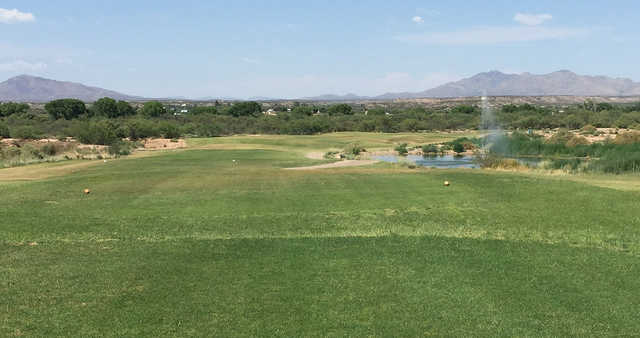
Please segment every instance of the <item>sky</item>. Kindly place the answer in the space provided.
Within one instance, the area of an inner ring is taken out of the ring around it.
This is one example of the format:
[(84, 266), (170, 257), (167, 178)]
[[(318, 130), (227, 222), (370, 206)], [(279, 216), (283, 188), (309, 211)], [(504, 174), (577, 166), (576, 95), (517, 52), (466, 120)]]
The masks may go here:
[(111, 0), (1, 0), (0, 5), (0, 81), (22, 74), (76, 82), (146, 97), (260, 97), (293, 98), (326, 94), (379, 95), (388, 92), (415, 92), (491, 70), (513, 73), (527, 72), (541, 74), (565, 69), (586, 75), (603, 75), (640, 80), (640, 68), (637, 61), (640, 54), (640, 1), (553, 0), (521, 1), (486, 0), (412, 1), (286, 0), (281, 1)]

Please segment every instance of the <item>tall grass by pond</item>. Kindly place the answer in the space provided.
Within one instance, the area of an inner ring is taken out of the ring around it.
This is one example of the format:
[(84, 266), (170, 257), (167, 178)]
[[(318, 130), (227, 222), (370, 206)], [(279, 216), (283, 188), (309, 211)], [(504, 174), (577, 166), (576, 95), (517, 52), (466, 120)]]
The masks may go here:
[(545, 167), (549, 169), (561, 169), (571, 171), (598, 172), (619, 174), (629, 172), (640, 172), (640, 133), (631, 133), (620, 135), (615, 139), (607, 140), (603, 142), (589, 143), (583, 137), (561, 131), (549, 139), (539, 136), (532, 136), (519, 133), (514, 133), (510, 135), (503, 135), (495, 142), (489, 146), (488, 153), (494, 155), (493, 162), (498, 157), (516, 157), (529, 156), (546, 158)]

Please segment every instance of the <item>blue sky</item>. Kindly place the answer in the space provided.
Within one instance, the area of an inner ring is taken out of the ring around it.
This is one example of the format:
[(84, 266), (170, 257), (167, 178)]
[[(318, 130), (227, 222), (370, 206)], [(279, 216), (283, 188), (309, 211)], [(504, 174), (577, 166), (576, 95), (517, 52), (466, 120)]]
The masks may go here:
[(640, 81), (640, 69), (637, 58), (640, 53), (640, 21), (636, 19), (640, 9), (639, 1), (456, 1), (311, 1), (173, 1), (163, 0), (97, 1), (3, 0), (0, 4), (0, 81), (21, 73), (79, 82), (140, 96), (235, 97), (267, 96), (291, 98), (329, 93), (371, 95), (401, 91), (419, 91), (488, 70), (499, 70), (512, 73), (546, 73), (566, 68), (581, 74), (625, 77)]

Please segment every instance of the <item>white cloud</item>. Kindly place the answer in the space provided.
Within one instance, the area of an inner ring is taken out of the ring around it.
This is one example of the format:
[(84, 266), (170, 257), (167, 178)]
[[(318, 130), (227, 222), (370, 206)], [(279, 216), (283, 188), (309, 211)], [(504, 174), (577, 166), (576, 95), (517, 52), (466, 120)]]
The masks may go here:
[(244, 57), (240, 59), (246, 63), (253, 64), (257, 64), (261, 62), (257, 59), (246, 57)]
[(424, 19), (420, 16), (414, 16), (412, 19), (412, 21), (418, 24), (420, 24), (424, 23)]
[(4, 63), (0, 63), (0, 72), (14, 72), (35, 71), (39, 71), (47, 68), (47, 64), (41, 62), (33, 63), (28, 62), (23, 60), (18, 60)]
[(35, 16), (31, 13), (20, 12), (19, 10), (15, 9), (10, 10), (8, 9), (0, 8), (0, 23), (4, 23), (8, 24), (26, 22), (31, 22), (35, 21)]
[(517, 26), (515, 27), (481, 27), (467, 30), (446, 32), (433, 32), (418, 34), (413, 34), (403, 35), (395, 37), (396, 40), (407, 42), (440, 45), (487, 45), (505, 43), (550, 40), (560, 40), (579, 37), (585, 35), (589, 32), (588, 29), (555, 27), (551, 28), (532, 26)]
[(554, 17), (553, 16), (549, 14), (531, 14), (517, 13), (514, 17), (514, 21), (525, 25), (534, 26), (540, 25), (546, 21), (550, 20)]

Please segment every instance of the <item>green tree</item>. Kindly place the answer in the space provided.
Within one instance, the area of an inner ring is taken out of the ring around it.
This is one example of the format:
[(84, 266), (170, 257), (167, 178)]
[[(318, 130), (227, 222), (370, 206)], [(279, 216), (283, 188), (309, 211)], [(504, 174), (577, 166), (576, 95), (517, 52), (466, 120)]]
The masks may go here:
[(76, 118), (82, 115), (87, 113), (87, 109), (85, 105), (82, 101), (75, 99), (60, 99), (49, 102), (45, 105), (45, 109), (50, 116), (54, 119), (63, 119), (70, 120)]
[(306, 105), (297, 105), (299, 106), (295, 106), (292, 110), (290, 114), (296, 117), (305, 117), (313, 115), (314, 111), (313, 107)]
[(92, 115), (102, 116), (110, 118), (114, 118), (119, 116), (118, 107), (117, 101), (109, 97), (105, 97), (96, 101), (91, 108)]
[(352, 115), (353, 113), (352, 107), (350, 105), (346, 104), (342, 103), (344, 104), (338, 104), (330, 106), (327, 111), (329, 115)]
[(218, 109), (214, 106), (199, 106), (191, 109), (191, 114), (196, 115), (205, 114), (209, 114), (213, 115), (218, 114)]
[(142, 115), (146, 116), (147, 117), (158, 117), (163, 115), (167, 112), (163, 104), (157, 101), (149, 101), (144, 104), (141, 110)]
[(7, 125), (4, 123), (0, 121), (0, 138), (6, 138), (10, 137), (10, 131)]
[(465, 150), (465, 148), (463, 144), (461, 143), (455, 143), (453, 146), (453, 151), (457, 153), (458, 154), (463, 153)]
[(121, 100), (117, 102), (117, 106), (118, 116), (131, 116), (136, 114), (136, 110), (127, 102)]
[(29, 109), (29, 105), (27, 104), (21, 103), (7, 102), (5, 103), (0, 103), (0, 116), (9, 116), (14, 114), (18, 114), (27, 112)]
[(251, 101), (249, 102), (242, 102), (236, 103), (231, 106), (228, 111), (229, 114), (235, 117), (246, 116), (254, 116), (256, 117), (260, 115), (262, 111), (262, 108), (260, 104), (256, 102)]

